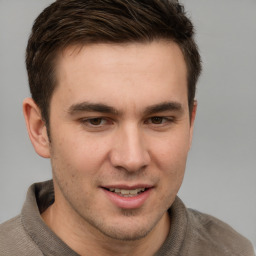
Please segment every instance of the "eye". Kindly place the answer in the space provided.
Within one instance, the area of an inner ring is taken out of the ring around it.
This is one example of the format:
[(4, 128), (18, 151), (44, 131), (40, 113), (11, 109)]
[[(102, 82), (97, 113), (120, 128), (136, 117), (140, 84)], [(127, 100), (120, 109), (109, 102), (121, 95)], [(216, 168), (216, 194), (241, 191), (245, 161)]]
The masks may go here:
[(171, 122), (172, 120), (171, 118), (158, 116), (155, 116), (150, 118), (145, 122), (147, 123), (157, 125), (163, 124), (167, 122)]
[(102, 118), (91, 118), (93, 119), (89, 119), (86, 121), (90, 124), (94, 126), (98, 126), (104, 124), (104, 121), (107, 121)]
[(107, 125), (112, 124), (111, 120), (110, 120), (106, 118), (98, 117), (94, 117), (96, 118), (84, 118), (80, 119), (80, 121), (82, 125), (87, 127), (90, 128), (98, 128), (105, 127)]
[(151, 123), (154, 124), (162, 124), (164, 120), (164, 118), (162, 117), (154, 117), (150, 118)]
[(78, 123), (79, 123), (81, 128), (86, 131), (89, 132), (101, 132), (109, 130), (113, 127), (114, 127), (115, 121), (111, 118), (107, 117), (103, 117), (99, 116), (101, 117), (85, 117), (78, 119)]
[(151, 125), (152, 126), (156, 128), (159, 127), (164, 127), (170, 125), (174, 122), (174, 118), (172, 117), (155, 116), (154, 116), (152, 117), (151, 117), (146, 120), (145, 119), (145, 124)]

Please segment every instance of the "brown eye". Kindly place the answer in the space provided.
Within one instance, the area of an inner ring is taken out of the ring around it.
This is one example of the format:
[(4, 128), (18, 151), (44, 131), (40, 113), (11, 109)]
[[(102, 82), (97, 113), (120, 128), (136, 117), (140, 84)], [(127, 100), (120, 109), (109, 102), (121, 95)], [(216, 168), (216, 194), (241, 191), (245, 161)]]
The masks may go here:
[(94, 118), (89, 120), (90, 124), (97, 126), (97, 125), (101, 125), (102, 123), (102, 118)]
[(163, 120), (163, 118), (161, 117), (152, 117), (151, 120), (152, 123), (155, 124), (162, 124)]

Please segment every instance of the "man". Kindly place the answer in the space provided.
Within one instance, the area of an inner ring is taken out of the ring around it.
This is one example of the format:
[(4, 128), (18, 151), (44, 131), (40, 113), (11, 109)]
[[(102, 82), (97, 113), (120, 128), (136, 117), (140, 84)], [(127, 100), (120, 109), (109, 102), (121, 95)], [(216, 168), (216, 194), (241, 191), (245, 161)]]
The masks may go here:
[(41, 156), (51, 159), (53, 180), (32, 185), (28, 192), (26, 201), (20, 215), (0, 226), (0, 255), (187, 255), (254, 255), (251, 244), (226, 224), (212, 217), (193, 210), (187, 209), (177, 195), (183, 179), (188, 151), (191, 144), (197, 105), (195, 99), (195, 86), (201, 70), (200, 56), (193, 38), (193, 26), (184, 13), (183, 7), (175, 1), (159, 0), (58, 0), (42, 12), (36, 20), (28, 43), (26, 61), (32, 98), (24, 100), (23, 109), (29, 135), (36, 152)]

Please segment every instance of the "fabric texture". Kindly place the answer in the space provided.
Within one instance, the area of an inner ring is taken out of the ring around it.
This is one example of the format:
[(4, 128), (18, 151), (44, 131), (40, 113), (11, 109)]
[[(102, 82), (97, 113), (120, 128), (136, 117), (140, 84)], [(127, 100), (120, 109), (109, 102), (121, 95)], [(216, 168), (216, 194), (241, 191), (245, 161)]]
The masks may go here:
[[(181, 200), (177, 197), (174, 203), (168, 211), (172, 222), (171, 228), (168, 236), (166, 240), (155, 256), (255, 256), (251, 243), (245, 238), (239, 234), (229, 226), (221, 221), (213, 217), (185, 207)], [(46, 182), (33, 184), (28, 190), (27, 197), (20, 215), (0, 225), (0, 256), (39, 256), (43, 255), (60, 256), (76, 256), (79, 255), (70, 248), (59, 238), (53, 233), (49, 227), (45, 224), (40, 215), (48, 206), (54, 202), (54, 193), (52, 180)]]

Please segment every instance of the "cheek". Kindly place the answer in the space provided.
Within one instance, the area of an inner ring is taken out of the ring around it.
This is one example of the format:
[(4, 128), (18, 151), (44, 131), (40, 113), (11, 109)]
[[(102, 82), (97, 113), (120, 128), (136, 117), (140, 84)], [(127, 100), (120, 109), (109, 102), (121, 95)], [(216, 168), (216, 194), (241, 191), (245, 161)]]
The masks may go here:
[(164, 139), (166, 140), (161, 140), (161, 143), (156, 143), (155, 141), (154, 153), (152, 153), (153, 161), (156, 166), (155, 170), (159, 170), (159, 174), (162, 176), (161, 183), (161, 193), (163, 196), (162, 201), (167, 196), (168, 203), (172, 202), (179, 190), (183, 180), (186, 165), (186, 161), (189, 147), (189, 136), (185, 133), (181, 133), (179, 137), (177, 132), (175, 136), (169, 136)]
[[(107, 143), (103, 143), (90, 137), (79, 134), (74, 135), (74, 133), (69, 132), (65, 132), (66, 136), (59, 135), (54, 137), (52, 141), (51, 153), (52, 157), (52, 161), (55, 162), (55, 166), (59, 169), (60, 167), (64, 170), (71, 175), (90, 175), (90, 173), (94, 173), (97, 171), (104, 160), (107, 154)], [(68, 136), (70, 134), (73, 136)]]
[(158, 140), (153, 141), (152, 146), (151, 154), (154, 159), (154, 161), (158, 164), (160, 169), (164, 169), (169, 171), (167, 172), (180, 172), (180, 169), (184, 169), (185, 167), (187, 156), (189, 149), (190, 142), (189, 137), (189, 133), (183, 133), (179, 132), (181, 133), (170, 133), (170, 135)]

